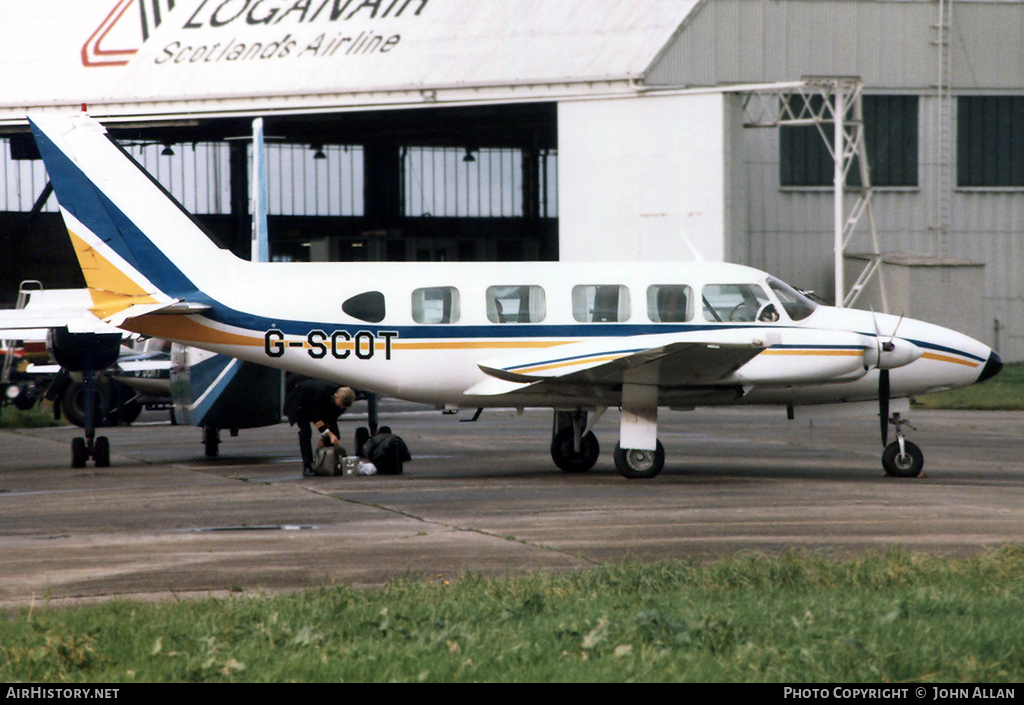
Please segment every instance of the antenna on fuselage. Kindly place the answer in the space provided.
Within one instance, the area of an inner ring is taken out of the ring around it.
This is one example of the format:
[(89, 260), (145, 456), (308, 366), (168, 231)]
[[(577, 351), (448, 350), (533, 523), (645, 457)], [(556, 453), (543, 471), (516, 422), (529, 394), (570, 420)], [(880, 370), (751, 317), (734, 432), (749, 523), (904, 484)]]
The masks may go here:
[(703, 256), (697, 249), (687, 235), (685, 229), (680, 229), (680, 236), (691, 252), (695, 261), (704, 263), (705, 259)]

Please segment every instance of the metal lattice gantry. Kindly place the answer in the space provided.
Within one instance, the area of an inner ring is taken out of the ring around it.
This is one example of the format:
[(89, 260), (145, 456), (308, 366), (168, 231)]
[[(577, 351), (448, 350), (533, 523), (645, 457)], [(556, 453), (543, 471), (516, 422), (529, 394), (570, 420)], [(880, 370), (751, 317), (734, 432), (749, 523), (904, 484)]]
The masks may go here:
[[(858, 77), (804, 77), (801, 81), (743, 87), (745, 127), (816, 126), (833, 159), (835, 300), (837, 306), (848, 307), (855, 303), (870, 280), (878, 274), (883, 311), (888, 312), (888, 303), (881, 271), (882, 257), (872, 205), (872, 188), (863, 127), (862, 96), (863, 83)], [(847, 292), (844, 279), (844, 256), (860, 221), (866, 215), (870, 231), (871, 251), (868, 263)], [(857, 197), (848, 214), (845, 208), (844, 197), (847, 176), (855, 161), (859, 164), (860, 185), (857, 189)], [(832, 124), (831, 136), (825, 128)]]

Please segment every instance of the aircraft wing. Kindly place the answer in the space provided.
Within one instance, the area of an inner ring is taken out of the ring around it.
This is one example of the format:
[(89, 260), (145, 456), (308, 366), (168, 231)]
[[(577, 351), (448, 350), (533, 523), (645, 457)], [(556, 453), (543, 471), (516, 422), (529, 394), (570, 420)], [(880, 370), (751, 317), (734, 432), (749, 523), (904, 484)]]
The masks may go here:
[(873, 340), (853, 331), (746, 328), (739, 327), (727, 330), (693, 330), (689, 332), (634, 336), (604, 337), (591, 341), (566, 344), (479, 363), (479, 368), (491, 377), (466, 390), (465, 395), (489, 396), (512, 393), (564, 393), (571, 397), (588, 396), (588, 390), (611, 392), (624, 383), (655, 385), (667, 392), (676, 391), (683, 395), (701, 391), (736, 389), (762, 385), (785, 386), (853, 381), (867, 374), (864, 353), (875, 344)]
[(546, 393), (556, 388), (566, 389), (574, 387), (614, 387), (623, 383), (628, 372), (631, 378), (642, 377), (661, 387), (697, 387), (713, 385), (730, 375), (764, 350), (764, 343), (757, 340), (712, 342), (696, 340), (680, 340), (678, 335), (662, 335), (607, 338), (597, 341), (569, 344), (517, 356), (481, 362), (478, 366), (492, 378), (472, 387), (465, 394), (488, 396), (522, 391)]

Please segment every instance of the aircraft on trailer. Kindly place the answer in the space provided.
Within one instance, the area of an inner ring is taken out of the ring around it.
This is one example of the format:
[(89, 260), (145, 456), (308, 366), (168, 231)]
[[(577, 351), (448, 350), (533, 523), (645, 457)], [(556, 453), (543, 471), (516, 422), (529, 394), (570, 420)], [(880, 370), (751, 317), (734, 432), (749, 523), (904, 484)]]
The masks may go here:
[[(988, 346), (955, 331), (917, 320), (818, 305), (779, 280), (757, 269), (732, 264), (696, 263), (264, 263), (244, 261), (214, 245), (179, 207), (86, 115), (38, 115), (29, 119), (92, 296), (96, 315), (121, 328), (396, 397), (446, 408), (547, 407), (556, 410), (550, 454), (565, 472), (587, 471), (597, 460), (600, 446), (591, 428), (607, 407), (622, 408), (615, 466), (627, 478), (651, 478), (661, 471), (666, 456), (657, 436), (659, 407), (764, 404), (787, 406), (849, 402), (877, 402), (883, 442), (883, 467), (891, 475), (916, 476), (923, 466), (923, 453), (904, 436), (909, 396), (973, 384), (998, 374), (1003, 362)], [(887, 445), (888, 426), (895, 425), (896, 441)]]

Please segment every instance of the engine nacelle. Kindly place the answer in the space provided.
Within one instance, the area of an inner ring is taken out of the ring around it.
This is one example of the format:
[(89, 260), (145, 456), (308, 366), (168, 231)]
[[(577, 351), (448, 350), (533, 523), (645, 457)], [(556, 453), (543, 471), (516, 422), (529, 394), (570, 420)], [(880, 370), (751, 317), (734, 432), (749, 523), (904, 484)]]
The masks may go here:
[(113, 365), (119, 357), (122, 337), (122, 333), (71, 333), (67, 327), (50, 329), (47, 340), (47, 346), (57, 363), (66, 369), (74, 372), (103, 370)]
[(894, 339), (883, 342), (879, 345), (867, 347), (864, 354), (864, 363), (865, 369), (893, 369), (907, 365), (917, 360), (923, 355), (924, 351), (916, 345), (904, 339)]

